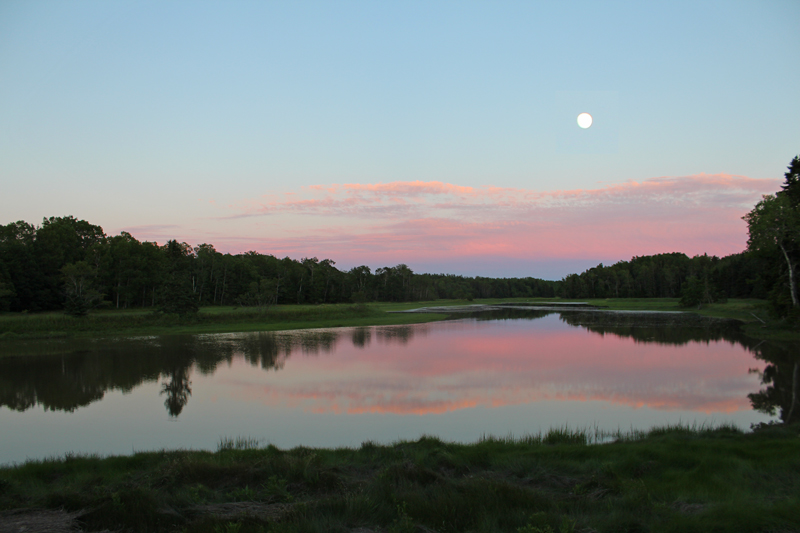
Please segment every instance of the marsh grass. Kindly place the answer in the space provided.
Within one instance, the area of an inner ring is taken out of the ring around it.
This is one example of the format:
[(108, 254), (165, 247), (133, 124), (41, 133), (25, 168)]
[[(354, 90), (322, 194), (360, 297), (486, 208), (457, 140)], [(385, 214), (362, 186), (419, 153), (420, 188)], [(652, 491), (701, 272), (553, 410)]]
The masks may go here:
[[(109, 310), (93, 312), (86, 317), (76, 318), (59, 312), (39, 313), (0, 313), (0, 341), (19, 339), (42, 338), (117, 336), (211, 333), (242, 331), (266, 331), (329, 327), (407, 324), (436, 321), (448, 318), (446, 313), (391, 313), (432, 306), (443, 308), (473, 304), (522, 303), (553, 303), (575, 301), (552, 298), (529, 299), (521, 298), (484, 299), (467, 302), (463, 300), (442, 300), (421, 302), (354, 304), (282, 305), (263, 310), (252, 308), (206, 307), (193, 317), (160, 314), (145, 310)], [(677, 299), (654, 299), (617, 299), (581, 300), (590, 304), (614, 310), (687, 311), (707, 316), (740, 320), (744, 323), (745, 333), (753, 337), (780, 340), (799, 340), (800, 333), (768, 317), (764, 301), (731, 299), (722, 304), (711, 304), (699, 310), (680, 308)]]
[(217, 452), (183, 451), (139, 453), (124, 457), (71, 456), (0, 468), (0, 530), (4, 514), (13, 509), (65, 510), (85, 530), (321, 532), (325, 531), (442, 532), (559, 532), (796, 531), (800, 526), (800, 460), (798, 427), (769, 427), (749, 434), (732, 427), (675, 425), (643, 431), (618, 432), (613, 442), (599, 443), (610, 437), (597, 429), (556, 428), (539, 434), (499, 437), (486, 436), (473, 444), (446, 443), (433, 436), (385, 445), (365, 441), (358, 449), (279, 449), (247, 437), (221, 439)]
[(0, 340), (93, 336), (137, 335), (173, 333), (177, 334), (210, 333), (238, 331), (262, 331), (325, 327), (402, 324), (445, 319), (443, 315), (388, 314), (376, 306), (370, 305), (341, 305), (277, 306), (264, 311), (247, 308), (204, 308), (195, 316), (185, 317), (141, 311), (107, 311), (94, 313), (78, 318), (60, 313), (22, 314), (0, 314)]
[(258, 449), (261, 442), (261, 440), (249, 437), (236, 436), (238, 437), (222, 437), (217, 446), (217, 452), (236, 450), (241, 450)]

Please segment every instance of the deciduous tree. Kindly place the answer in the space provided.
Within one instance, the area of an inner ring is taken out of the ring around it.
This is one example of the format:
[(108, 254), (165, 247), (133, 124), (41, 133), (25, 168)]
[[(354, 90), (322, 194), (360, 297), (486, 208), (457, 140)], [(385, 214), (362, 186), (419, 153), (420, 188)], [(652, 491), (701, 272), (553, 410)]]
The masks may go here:
[(762, 199), (743, 219), (747, 222), (749, 234), (748, 245), (748, 250), (766, 250), (777, 247), (786, 264), (792, 307), (796, 309), (800, 308), (797, 289), (797, 275), (798, 253), (800, 249), (800, 208), (793, 207), (790, 195), (780, 192), (775, 195), (765, 195)]
[(67, 264), (61, 270), (64, 277), (65, 298), (65, 313), (75, 316), (85, 316), (88, 312), (88, 310), (101, 300), (101, 294), (95, 283), (96, 275), (96, 270), (85, 261), (78, 261), (78, 262)]

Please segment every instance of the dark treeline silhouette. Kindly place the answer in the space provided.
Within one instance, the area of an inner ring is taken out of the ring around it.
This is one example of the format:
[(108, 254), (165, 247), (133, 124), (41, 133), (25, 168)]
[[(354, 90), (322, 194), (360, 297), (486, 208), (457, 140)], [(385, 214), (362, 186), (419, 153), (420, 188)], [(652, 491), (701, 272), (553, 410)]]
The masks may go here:
[(233, 305), (267, 307), (274, 304), (308, 304), (350, 302), (523, 297), (554, 297), (557, 283), (535, 278), (500, 278), (470, 277), (442, 274), (416, 274), (405, 264), (373, 270), (365, 265), (345, 271), (337, 269), (333, 260), (312, 258), (297, 260), (250, 252), (236, 255), (219, 253), (211, 244), (190, 245), (171, 240), (162, 246), (152, 242), (142, 242), (126, 232), (108, 238), (100, 226), (69, 216), (48, 218), (38, 227), (22, 221), (0, 226), (0, 304), (5, 311), (38, 311), (64, 309), (77, 316), (98, 305), (116, 308), (154, 308), (181, 314), (190, 313), (205, 305)]
[(720, 258), (715, 256), (701, 255), (690, 258), (683, 253), (669, 253), (650, 256), (633, 257), (630, 261), (622, 261), (610, 266), (599, 265), (579, 274), (570, 274), (562, 280), (560, 295), (569, 298), (684, 298), (687, 305), (694, 305), (722, 300), (727, 297), (738, 298), (767, 298), (769, 291), (780, 279), (779, 256), (765, 252), (745, 252)]
[(781, 257), (768, 251), (745, 252), (721, 258), (706, 255), (690, 258), (680, 252), (638, 257), (609, 266), (600, 265), (557, 281), (530, 278), (497, 278), (415, 273), (405, 264), (373, 270), (363, 265), (343, 272), (329, 259), (306, 258), (297, 260), (250, 252), (236, 255), (219, 253), (210, 243), (194, 246), (170, 240), (166, 245), (140, 241), (126, 232), (108, 238), (100, 227), (70, 216), (45, 219), (40, 227), (20, 221), (0, 227), (0, 311), (39, 311), (65, 309), (76, 316), (93, 307), (150, 308), (181, 314), (195, 312), (200, 305), (232, 305), (267, 307), (274, 304), (307, 304), (351, 302), (526, 297), (603, 298), (630, 298), (685, 297), (694, 288), (698, 294), (687, 305), (717, 301), (726, 297), (764, 299), (781, 280)]

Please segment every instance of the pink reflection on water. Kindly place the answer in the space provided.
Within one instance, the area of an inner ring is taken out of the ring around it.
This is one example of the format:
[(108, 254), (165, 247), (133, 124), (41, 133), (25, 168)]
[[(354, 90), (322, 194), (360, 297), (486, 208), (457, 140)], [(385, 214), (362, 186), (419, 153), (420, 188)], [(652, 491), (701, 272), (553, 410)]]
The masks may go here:
[[(679, 346), (637, 341), (628, 337), (595, 333), (560, 322), (555, 314), (542, 319), (489, 322), (458, 321), (413, 328), (371, 328), (364, 330), (358, 346), (351, 341), (352, 329), (336, 330), (340, 337), (329, 349), (313, 355), (291, 354), (281, 371), (265, 373), (237, 358), (221, 384), (231, 396), (275, 406), (284, 406), (314, 413), (380, 413), (428, 415), (478, 407), (497, 407), (549, 400), (594, 401), (635, 408), (645, 407), (668, 411), (692, 411), (708, 414), (751, 410), (747, 394), (758, 390), (758, 378), (747, 371), (757, 363), (744, 347), (727, 341), (691, 342)], [(397, 333), (412, 331), (413, 336), (405, 337)]]

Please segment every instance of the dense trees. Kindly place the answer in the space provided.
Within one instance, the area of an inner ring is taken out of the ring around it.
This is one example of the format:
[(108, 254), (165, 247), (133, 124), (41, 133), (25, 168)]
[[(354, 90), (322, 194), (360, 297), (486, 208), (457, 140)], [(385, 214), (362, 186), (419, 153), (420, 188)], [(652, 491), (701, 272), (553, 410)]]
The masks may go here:
[(743, 217), (747, 223), (749, 233), (748, 250), (781, 256), (780, 280), (784, 283), (776, 283), (769, 295), (774, 309), (780, 314), (797, 316), (800, 312), (800, 299), (798, 292), (797, 268), (800, 261), (800, 157), (795, 156), (784, 175), (785, 179), (782, 190), (773, 195), (765, 195), (752, 211)]
[(759, 293), (753, 280), (741, 274), (742, 270), (749, 272), (758, 269), (759, 258), (754, 256), (746, 257), (738, 254), (721, 259), (715, 256), (702, 255), (691, 258), (681, 253), (668, 253), (649, 256), (634, 257), (629, 261), (622, 261), (610, 266), (599, 265), (579, 274), (572, 274), (564, 278), (560, 294), (569, 298), (679, 298), (685, 296), (684, 303), (690, 306), (717, 301), (727, 296), (736, 297), (763, 297), (763, 288)]
[[(363, 265), (346, 271), (337, 269), (333, 260), (313, 257), (296, 260), (251, 252), (235, 255), (219, 253), (212, 244), (191, 245), (172, 240), (161, 246), (151, 242), (141, 242), (127, 232), (108, 238), (100, 227), (72, 217), (46, 219), (39, 228), (22, 221), (0, 226), (0, 310), (31, 311), (62, 309), (79, 316), (94, 307), (145, 308), (183, 315), (193, 314), (202, 305), (235, 305), (267, 308), (271, 305), (293, 303), (305, 304), (351, 302), (526, 297), (604, 298), (661, 297), (681, 298), (686, 306), (700, 305), (727, 297), (765, 298), (782, 286), (784, 270), (778, 244), (758, 246), (751, 235), (751, 250), (723, 258), (704, 255), (690, 258), (680, 252), (637, 257), (608, 266), (600, 265), (557, 281), (529, 278), (505, 278), (469, 277), (446, 274), (416, 274), (405, 264), (375, 269)], [(787, 253), (796, 254), (800, 249), (791, 246)], [(776, 291), (788, 299), (788, 292)]]
[(435, 300), (440, 298), (551, 297), (556, 295), (557, 282), (531, 278), (500, 279), (439, 274), (416, 274), (405, 264), (375, 269), (363, 265), (346, 271), (337, 269), (333, 260), (313, 257), (296, 260), (251, 252), (235, 255), (219, 253), (211, 244), (190, 245), (173, 240), (161, 246), (151, 242), (141, 242), (127, 232), (108, 238), (100, 227), (72, 217), (51, 217), (37, 227), (22, 221), (0, 226), (0, 310), (21, 311), (63, 310), (79, 316), (96, 307), (129, 308), (149, 308), (167, 313), (190, 315), (203, 305), (229, 305), (254, 306), (265, 309), (274, 304), (307, 304), (349, 302)]
[(690, 258), (680, 253), (661, 254), (634, 258), (605, 267), (601, 264), (580, 274), (571, 274), (565, 278), (558, 294), (571, 298), (644, 297), (679, 297), (684, 306), (695, 306), (729, 298), (768, 298), (775, 314), (779, 316), (800, 315), (800, 301), (798, 273), (800, 262), (800, 156), (793, 159), (786, 173), (782, 190), (773, 195), (767, 195), (743, 218), (748, 223), (749, 237), (747, 251), (722, 258), (704, 255)]

